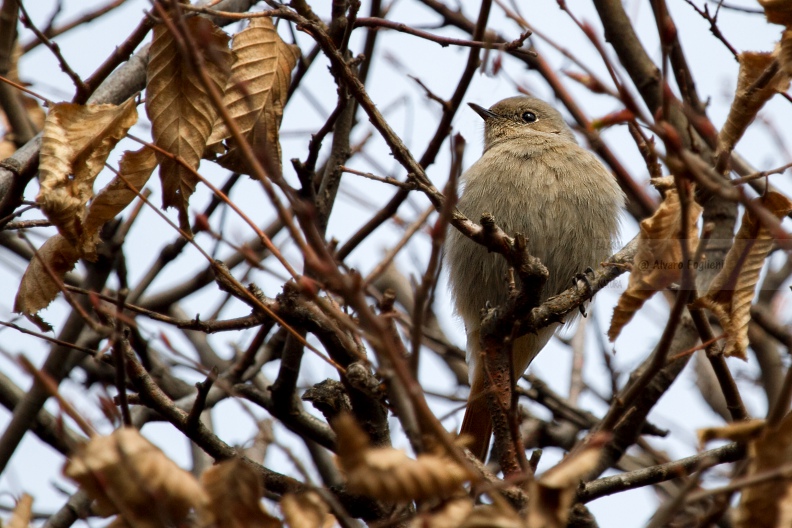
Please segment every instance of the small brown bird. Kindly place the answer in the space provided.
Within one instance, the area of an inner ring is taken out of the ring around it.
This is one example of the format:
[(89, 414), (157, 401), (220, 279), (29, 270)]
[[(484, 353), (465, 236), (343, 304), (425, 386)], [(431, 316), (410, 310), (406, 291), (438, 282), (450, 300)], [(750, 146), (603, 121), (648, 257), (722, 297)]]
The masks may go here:
[[(475, 104), (469, 104), (485, 121), (484, 155), (462, 175), (463, 190), (458, 205), (459, 211), (476, 222), (485, 211), (493, 214), (498, 225), (509, 234), (521, 233), (526, 236), (529, 253), (542, 261), (550, 272), (542, 300), (558, 294), (568, 287), (573, 277), (590, 267), (595, 267), (611, 253), (613, 241), (618, 232), (620, 211), (624, 203), (624, 195), (613, 176), (593, 154), (578, 145), (573, 134), (558, 111), (540, 99), (520, 96), (502, 100), (488, 110)], [(486, 395), (487, 384), (479, 342), (480, 312), (488, 304), (496, 306), (505, 302), (508, 294), (507, 261), (452, 229), (448, 236), (445, 251), (451, 289), (457, 313), (464, 319), (467, 335), (467, 361), (470, 368), (471, 390), (460, 434), (472, 436), (471, 452), (482, 460), (486, 457), (492, 430)], [(517, 339), (513, 345), (513, 366), (515, 378), (521, 376), (532, 360), (550, 339), (557, 327), (553, 326)]]

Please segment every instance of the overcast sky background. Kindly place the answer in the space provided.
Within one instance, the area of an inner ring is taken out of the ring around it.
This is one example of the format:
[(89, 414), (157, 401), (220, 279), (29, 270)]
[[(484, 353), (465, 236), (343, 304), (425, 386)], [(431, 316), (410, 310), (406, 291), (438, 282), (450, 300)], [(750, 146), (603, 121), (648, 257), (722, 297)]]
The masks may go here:
[[(451, 96), (468, 56), (468, 48), (443, 47), (419, 38), (382, 30), (367, 87), (371, 96), (416, 156), (421, 154), (435, 129), (440, 110), (406, 74), (415, 75), (441, 97)], [(709, 33), (708, 26), (683, 0), (667, 0), (702, 99), (710, 101), (709, 116), (718, 127), (724, 122), (736, 82), (737, 64), (724, 46)], [(62, 457), (29, 433), (0, 480), (0, 494), (28, 492), (35, 497), (34, 510), (54, 511), (66, 500), (59, 487), (71, 492), (76, 488), (60, 476)], [(299, 91), (287, 106), (281, 130), (285, 174), (295, 182), (289, 159), (304, 158), (310, 133), (320, 128), (336, 103), (336, 90), (324, 60), (314, 64)], [(692, 363), (649, 416), (655, 425), (671, 430), (669, 439), (650, 442), (676, 459), (696, 452), (695, 428), (722, 423), (719, 417), (710, 411), (695, 388)], [(87, 77), (138, 24), (148, 1), (129, 0), (124, 6), (97, 21), (55, 39), (69, 63), (83, 77)], [(784, 147), (780, 148), (769, 126), (754, 125), (737, 148), (760, 171), (791, 161), (787, 146), (792, 138), (792, 104), (777, 96), (761, 114), (776, 128)], [(327, 232), (343, 243), (395, 192), (383, 184), (347, 175)], [(528, 22), (579, 56), (605, 80), (608, 76), (602, 62), (582, 33), (553, 0), (518, 2)], [(630, 323), (615, 344), (614, 366), (626, 373), (647, 357), (664, 324), (669, 307), (657, 297)], [(487, 106), (516, 93), (514, 81), (552, 102), (552, 94), (539, 75), (505, 57), (502, 75), (476, 74), (465, 100)], [(136, 283), (162, 248), (176, 236), (154, 211), (144, 210), (127, 240), (130, 285)], [(613, 305), (627, 280), (625, 276), (597, 296), (587, 330), (588, 350), (584, 375), (587, 383), (604, 395), (610, 382), (599, 350)], [(589, 506), (602, 526), (642, 526), (656, 507), (657, 499), (650, 487), (591, 502)], [(55, 101), (72, 99), (73, 87), (45, 46), (40, 46), (21, 60), (20, 74), (32, 89)], [(782, 27), (767, 24), (763, 16), (723, 10), (718, 25), (736, 49), (770, 51), (779, 37)], [(530, 368), (563, 395), (569, 390), (570, 348), (553, 341)], [(235, 400), (221, 403), (214, 414), (217, 434), (229, 444), (243, 444), (251, 439), (254, 424)], [(401, 231), (390, 224), (377, 231), (346, 260), (365, 273), (379, 261), (383, 251), (401, 238)], [(259, 185), (244, 177), (230, 197), (261, 225), (275, 217)], [(634, 174), (646, 179), (646, 168), (624, 126), (604, 131), (603, 138)], [(4, 253), (0, 259), (0, 278), (5, 294), (0, 299), (0, 318), (12, 320), (13, 297), (25, 263)], [(183, 437), (166, 424), (148, 424), (143, 432), (180, 464), (189, 465), (189, 452)], [(466, 107), (460, 109), (452, 126), (466, 138), (465, 167), (480, 156), (482, 122)], [(350, 166), (382, 175), (405, 176), (376, 134), (367, 148), (372, 163), (357, 157)], [(634, 0), (625, 2), (645, 46), (656, 60), (661, 56), (649, 3)], [(8, 328), (0, 332), (0, 350), (10, 354), (24, 353), (37, 365), (43, 363), (49, 348)], [(206, 265), (200, 254), (189, 248), (148, 289), (153, 294)], [(433, 26), (441, 18), (412, 0), (398, 0), (387, 18), (417, 26)], [(421, 233), (396, 261), (406, 275), (423, 273), (429, 253), (429, 238)], [(464, 330), (453, 314), (444, 281), (438, 287), (435, 309), (447, 334), (464, 348)], [(424, 354), (421, 380), (427, 389), (447, 393), (452, 380), (445, 366), (431, 354)], [(98, 409), (96, 392), (88, 394), (77, 384), (66, 381), (62, 389), (105, 433), (110, 430)], [(569, 80), (567, 85), (593, 118), (621, 109), (619, 102), (593, 94)], [(191, 297), (183, 307), (189, 315), (212, 313), (219, 302), (214, 287)], [(313, 358), (305, 363), (300, 385), (304, 387), (337, 374), (326, 364)], [(211, 335), (209, 339), (219, 353), (230, 357), (233, 343), (245, 346), (253, 334)], [(517, 37), (521, 30), (494, 5), (489, 24), (509, 40)], [(754, 416), (765, 415), (764, 396), (746, 381), (740, 383), (747, 407)], [(229, 211), (223, 232), (231, 241), (242, 242), (252, 236), (248, 228)], [(55, 1), (36, 0), (24, 2), (36, 24), (44, 24), (54, 9)], [(567, 2), (578, 18), (601, 30), (595, 10), (588, 0)], [(558, 69), (580, 70), (538, 38), (536, 49)], [(448, 145), (427, 174), (440, 189), (448, 176)], [(259, 271), (250, 274), (269, 297), (278, 294), (283, 280)], [(61, 23), (102, 3), (65, 0)], [(400, 209), (399, 216), (411, 222), (429, 203), (418, 196)], [(0, 357), (0, 367), (26, 389), (31, 382), (7, 357)], [(66, 314), (65, 303), (57, 301), (42, 315), (58, 329)], [(265, 463), (279, 471), (295, 473), (283, 454), (272, 448)], [(748, 364), (729, 359), (736, 378), (753, 377), (758, 369), (752, 357)], [(224, 182), (227, 172), (205, 161), (200, 170), (216, 184)], [(580, 404), (601, 416), (607, 406), (587, 391)], [(191, 200), (191, 212), (202, 211), (210, 195), (202, 185)], [(165, 332), (176, 348), (190, 355), (190, 347), (178, 332), (166, 327)], [(286, 256), (297, 266), (302, 260), (292, 244), (281, 236), (275, 241), (287, 247)], [(142, 105), (140, 122), (130, 132), (145, 137), (151, 135)], [(362, 121), (353, 134), (353, 142), (372, 130), (362, 111), (357, 112)], [(634, 221), (624, 216), (622, 240), (627, 241), (638, 231)], [(540, 472), (559, 459), (562, 452), (549, 448), (543, 457)], [(276, 435), (300, 454), (302, 446), (280, 427)], [(429, 398), (439, 416), (456, 407), (438, 398)], [(469, 0), (459, 2), (466, 14), (475, 19), (480, 2)], [(244, 307), (232, 303), (222, 314), (225, 318), (247, 314)], [(122, 151), (139, 147), (125, 139), (108, 162), (115, 165)], [(360, 53), (365, 30), (354, 32), (351, 49)], [(449, 429), (459, 427), (461, 412), (444, 422)], [(312, 7), (325, 17), (329, 2), (318, 1)], [(460, 30), (431, 30), (449, 36), (467, 38)], [(158, 180), (151, 178), (154, 204), (160, 200)], [(774, 182), (788, 192), (787, 176), (776, 176)], [(0, 429), (7, 424), (10, 414), (0, 409)], [(310, 49), (310, 38), (297, 35), (303, 50)], [(265, 372), (274, 379), (278, 363), (267, 365)], [(205, 248), (215, 247), (209, 237), (198, 235)], [(25, 197), (34, 200), (37, 188), (31, 183)], [(754, 1), (732, 0), (733, 4), (758, 7)], [(108, 170), (97, 183), (97, 190), (111, 178)], [(179, 371), (199, 381), (203, 377), (184, 368)], [(394, 435), (394, 441), (407, 448), (405, 437)], [(162, 329), (147, 323), (153, 338)], [(230, 249), (221, 245), (216, 254), (219, 258)], [(226, 28), (230, 34), (242, 27), (236, 23)], [(359, 13), (366, 15), (370, 6), (365, 1)], [(22, 41), (27, 42), (31, 34), (23, 30)], [(213, 224), (217, 228), (221, 215), (214, 215)], [(46, 408), (58, 412), (51, 400)], [(12, 504), (7, 495), (0, 503)]]

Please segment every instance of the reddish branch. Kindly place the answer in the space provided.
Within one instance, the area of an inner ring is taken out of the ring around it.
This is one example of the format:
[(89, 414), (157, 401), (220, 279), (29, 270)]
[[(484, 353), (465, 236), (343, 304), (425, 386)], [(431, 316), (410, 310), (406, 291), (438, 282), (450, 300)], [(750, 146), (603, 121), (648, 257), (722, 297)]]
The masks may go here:
[(416, 36), (439, 44), (444, 47), (451, 45), (466, 47), (485, 49), (492, 49), (504, 51), (513, 51), (519, 54), (525, 54), (531, 56), (536, 56), (535, 52), (531, 50), (524, 50), (520, 49), (527, 38), (531, 35), (531, 31), (525, 31), (517, 38), (511, 42), (503, 43), (490, 43), (486, 42), (451, 38), (437, 35), (414, 28), (404, 23), (400, 23), (385, 19), (373, 17), (356, 18), (355, 27), (366, 27), (390, 29)]

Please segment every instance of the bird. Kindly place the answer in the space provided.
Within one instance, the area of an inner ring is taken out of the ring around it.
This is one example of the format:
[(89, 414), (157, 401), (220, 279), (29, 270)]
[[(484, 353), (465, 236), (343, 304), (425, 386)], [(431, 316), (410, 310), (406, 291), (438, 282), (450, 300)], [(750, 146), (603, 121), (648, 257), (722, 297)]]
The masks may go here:
[[(580, 272), (597, 265), (610, 255), (618, 233), (625, 197), (614, 176), (593, 153), (580, 146), (560, 113), (551, 105), (535, 97), (518, 96), (505, 99), (486, 109), (473, 103), (468, 104), (484, 121), (484, 147), (482, 156), (460, 178), (461, 191), (457, 209), (475, 222), (485, 212), (493, 214), (499, 227), (512, 236), (519, 232), (526, 237), (528, 253), (542, 261), (549, 273), (540, 302), (565, 290)], [(508, 265), (503, 257), (474, 242), (453, 228), (448, 234), (444, 250), (451, 294), (456, 312), (464, 321), (467, 337), (466, 357), (471, 387), (460, 435), (468, 435), (470, 452), (485, 462), (492, 433), (492, 424), (486, 396), (488, 386), (479, 339), (482, 308), (504, 304), (509, 292), (506, 278)], [(512, 345), (514, 379), (518, 379), (558, 328), (557, 324), (516, 339)]]

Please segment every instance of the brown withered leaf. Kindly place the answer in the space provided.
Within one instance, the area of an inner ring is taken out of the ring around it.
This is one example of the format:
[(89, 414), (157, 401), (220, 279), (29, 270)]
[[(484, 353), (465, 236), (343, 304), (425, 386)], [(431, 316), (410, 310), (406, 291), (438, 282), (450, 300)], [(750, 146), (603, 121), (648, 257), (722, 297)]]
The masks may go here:
[(418, 455), (416, 459), (410, 459), (404, 452), (383, 448), (369, 450), (363, 464), (348, 474), (348, 482), (350, 489), (377, 499), (398, 502), (403, 502), (450, 496), (459, 490), (462, 483), (470, 479), (468, 473), (462, 468), (448, 458), (427, 454)]
[[(725, 259), (723, 268), (713, 280), (707, 293), (694, 302), (694, 306), (707, 308), (716, 315), (727, 336), (724, 355), (746, 359), (748, 325), (750, 321), (750, 310), (759, 276), (765, 260), (773, 246), (773, 236), (752, 211), (746, 210), (739, 230)], [(780, 193), (768, 192), (764, 197), (755, 199), (754, 203), (764, 207), (776, 217), (780, 219), (792, 209), (792, 202)]]
[(463, 483), (471, 478), (466, 470), (448, 458), (430, 454), (422, 454), (413, 459), (409, 458), (403, 451), (391, 448), (371, 448), (365, 433), (350, 415), (342, 414), (333, 421), (333, 426), (338, 436), (338, 453), (341, 465), (346, 473), (348, 488), (351, 492), (390, 502), (405, 502), (422, 499), (447, 497), (460, 490)]
[(13, 133), (7, 119), (6, 115), (0, 110), (0, 125), (5, 131), (5, 133), (0, 140), (0, 160), (3, 160), (11, 156), (17, 149), (17, 147), (13, 140)]
[(650, 180), (651, 185), (659, 191), (664, 198), (666, 191), (670, 190), (675, 189), (676, 185), (676, 181), (672, 175), (667, 175), (665, 176), (655, 177)]
[(763, 7), (768, 22), (778, 24), (789, 26), (792, 26), (792, 3), (788, 0), (759, 0), (759, 4)]
[(266, 528), (278, 528), (282, 526), (280, 521), (266, 512), (261, 503), (263, 491), (260, 477), (254, 469), (237, 457), (222, 462), (206, 470), (201, 476), (201, 483), (209, 500), (208, 506), (201, 515), (204, 526), (215, 526), (219, 528), (244, 528), (251, 526)]
[(752, 420), (730, 423), (724, 426), (704, 428), (698, 431), (699, 444), (703, 447), (707, 443), (716, 439), (723, 439), (738, 442), (746, 442), (756, 437), (762, 430), (766, 421), (762, 419), (752, 419)]
[[(771, 479), (743, 488), (739, 505), (736, 509), (735, 528), (780, 528), (792, 525), (792, 477), (788, 472), (784, 477)], [(748, 443), (749, 464), (744, 478), (759, 477), (763, 474), (792, 464), (792, 414), (788, 414), (776, 428), (765, 428), (758, 437)]]
[(8, 70), (5, 75), (6, 78), (18, 84), (23, 84), (19, 76), (19, 61), (23, 54), (23, 49), (21, 44), (18, 39), (14, 43), (11, 52), (10, 62)]
[(157, 158), (152, 148), (144, 147), (137, 151), (126, 151), (121, 159), (119, 167), (119, 174), (104, 188), (95, 196), (90, 205), (84, 223), (84, 232), (81, 238), (80, 249), (81, 257), (90, 260), (96, 260), (96, 247), (100, 241), (99, 232), (103, 225), (117, 215), (133, 201), (137, 195), (129, 186), (139, 191), (144, 187), (157, 164)]
[(80, 105), (69, 103), (60, 103), (53, 106), (46, 118), (43, 131), (40, 155), (40, 190), (37, 200), (43, 212), (65, 238), (75, 244), (81, 235), (86, 203), (93, 197), (93, 185), (96, 177), (102, 169), (111, 150), (137, 120), (134, 98), (131, 98), (121, 105)]
[(574, 502), (576, 491), (582, 479), (598, 465), (603, 446), (610, 440), (610, 435), (606, 433), (596, 433), (580, 450), (572, 453), (555, 466), (546, 471), (542, 476), (529, 482), (529, 494), (530, 498), (527, 515), (527, 528), (566, 528), (570, 509)]
[[(41, 106), (38, 99), (27, 95), (23, 92), (19, 91), (17, 95), (27, 113), (35, 131), (41, 131), (46, 117), (46, 113)], [(7, 79), (23, 86), (28, 84), (19, 78), (19, 60), (23, 54), (23, 49), (17, 39), (13, 47), (9, 68), (5, 76)], [(10, 129), (5, 120), (5, 116), (0, 109), (0, 119), (5, 125), (6, 134), (4, 139), (13, 142), (14, 134)], [(2, 154), (2, 144), (0, 144), (0, 159), (5, 158)]]
[(465, 518), (463, 523), (457, 526), (461, 528), (526, 528), (526, 522), (515, 512), (509, 508), (503, 508), (490, 505), (485, 505), (474, 508), (473, 512)]
[[(232, 44), (236, 57), (224, 96), (224, 102), (240, 131), (260, 157), (267, 156), (280, 168), (281, 158), (279, 130), (292, 71), (300, 54), (297, 46), (285, 44), (278, 34), (270, 18), (253, 18), (248, 27), (234, 36)], [(207, 150), (215, 154), (225, 154), (215, 161), (230, 170), (246, 173), (250, 171), (225, 123), (219, 118), (207, 143)]]
[(17, 148), (15, 143), (7, 139), (2, 139), (4, 140), (0, 140), (0, 160), (3, 160), (11, 156), (16, 152)]
[[(677, 189), (666, 189), (665, 198), (653, 215), (641, 222), (638, 244), (627, 288), (620, 298), (613, 314), (608, 334), (610, 340), (614, 341), (644, 303), (658, 291), (679, 280), (682, 275), (682, 251), (680, 241), (680, 234), (682, 226), (682, 210)], [(688, 211), (688, 232), (686, 236), (691, 251), (695, 251), (698, 243), (698, 230), (696, 224), (703, 209), (698, 203), (691, 201)]]
[[(61, 285), (66, 273), (72, 270), (79, 258), (79, 254), (72, 244), (59, 233), (50, 238), (38, 249), (36, 257), (31, 260), (21, 280), (15, 301), (14, 312), (32, 315), (47, 307), (61, 290)], [(52, 274), (47, 271), (48, 266)], [(54, 280), (53, 275), (58, 279)]]
[(192, 475), (179, 467), (160, 450), (132, 428), (122, 428), (107, 436), (94, 437), (87, 443), (79, 447), (63, 468), (64, 475), (78, 483), (95, 501), (94, 508), (97, 514), (105, 517), (118, 513), (129, 526), (148, 528), (161, 528), (180, 525), (192, 508), (201, 513), (206, 506), (208, 499), (207, 494)]
[(39, 103), (38, 99), (25, 95), (21, 95), (21, 100), (30, 120), (34, 126), (35, 130), (39, 131), (43, 129), (46, 119), (46, 112)]
[(350, 467), (344, 466), (347, 472), (347, 483), (350, 491), (388, 502), (403, 502), (448, 496), (461, 489), (461, 484), (470, 479), (466, 471), (448, 458), (427, 454), (418, 455), (416, 459), (411, 459), (402, 451), (390, 448), (371, 448), (364, 453), (360, 464)]
[[(43, 129), (47, 114), (35, 98), (19, 93), (19, 97), (35, 130), (40, 131)], [(0, 109), (0, 124), (6, 132), (0, 141), (0, 160), (9, 157), (16, 150), (15, 139), (15, 134), (8, 123), (6, 115)]]
[[(792, 76), (792, 29), (787, 29), (782, 33), (782, 37), (779, 46), (778, 62), (781, 68), (788, 76)], [(789, 6), (792, 6), (791, 2)]]
[(280, 502), (280, 507), (284, 517), (286, 526), (290, 528), (321, 528), (325, 526), (334, 526), (334, 517), (329, 514), (329, 509), (327, 505), (317, 492), (310, 491), (297, 494), (290, 493), (283, 496)]
[(774, 54), (754, 52), (742, 52), (738, 58), (740, 65), (737, 88), (726, 122), (718, 135), (717, 145), (720, 152), (730, 152), (740, 139), (761, 108), (775, 93), (785, 91), (789, 88), (790, 76), (781, 68), (762, 89), (755, 89), (754, 83), (772, 63), (776, 59)]
[(21, 496), (14, 509), (11, 517), (5, 525), (5, 528), (28, 528), (30, 525), (32, 517), (32, 511), (33, 497), (26, 493)]
[[(61, 284), (66, 273), (71, 271), (80, 258), (95, 260), (97, 245), (100, 241), (99, 234), (101, 227), (124, 209), (135, 198), (136, 193), (129, 189), (124, 178), (138, 190), (144, 186), (156, 165), (156, 157), (151, 149), (145, 147), (137, 152), (126, 152), (121, 160), (120, 173), (123, 177), (118, 176), (96, 195), (87, 208), (80, 212), (81, 221), (80, 236), (75, 240), (69, 240), (60, 234), (56, 234), (45, 242), (38, 251), (38, 257), (31, 261), (21, 281), (15, 303), (15, 311), (31, 316), (40, 310), (46, 308), (61, 290)], [(30, 319), (38, 325), (43, 321)], [(47, 266), (52, 272), (48, 273)]]
[(114, 517), (111, 521), (106, 528), (136, 528), (129, 525), (122, 516), (118, 515), (118, 516)]
[(471, 513), (474, 507), (473, 501), (468, 497), (462, 497), (449, 500), (442, 504), (440, 507), (428, 512), (421, 513), (414, 518), (410, 524), (410, 528), (456, 528), (462, 526), (465, 521), (469, 519)]
[[(190, 169), (197, 169), (218, 112), (204, 88), (198, 75), (191, 66), (189, 58), (181, 55), (177, 42), (163, 23), (154, 27), (147, 73), (146, 110), (152, 125), (152, 135), (157, 146), (181, 159)], [(197, 52), (205, 58), (205, 71), (219, 93), (223, 93), (230, 71), (233, 55), (228, 48), (228, 36), (207, 19), (199, 17), (186, 19), (185, 24), (194, 41), (202, 46)], [(189, 232), (190, 226), (187, 210), (190, 198), (194, 191), (198, 181), (194, 173), (171, 158), (158, 154), (163, 192), (163, 207), (175, 207), (179, 214), (181, 228)]]

